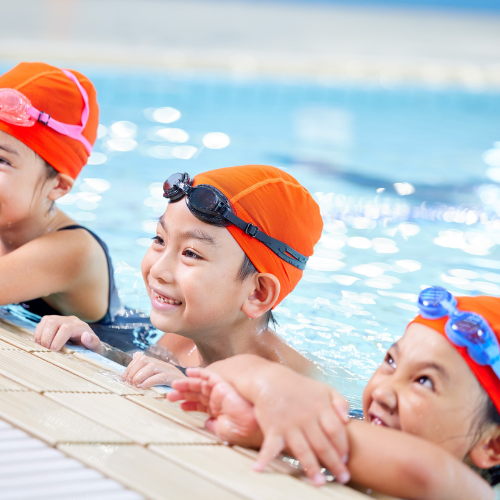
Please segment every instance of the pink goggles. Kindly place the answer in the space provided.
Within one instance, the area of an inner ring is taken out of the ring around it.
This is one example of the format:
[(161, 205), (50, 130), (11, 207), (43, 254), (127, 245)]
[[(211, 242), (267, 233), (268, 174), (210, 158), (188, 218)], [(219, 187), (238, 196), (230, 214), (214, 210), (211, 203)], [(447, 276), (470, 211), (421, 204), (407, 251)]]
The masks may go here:
[(37, 121), (51, 128), (61, 134), (74, 139), (82, 143), (90, 155), (92, 151), (92, 145), (82, 134), (88, 120), (89, 114), (88, 96), (85, 90), (76, 77), (69, 70), (61, 69), (65, 74), (78, 86), (85, 104), (81, 118), (81, 125), (72, 125), (63, 123), (51, 118), (49, 114), (40, 111), (33, 107), (29, 99), (21, 93), (15, 89), (3, 88), (0, 89), (0, 120), (13, 125), (25, 127), (33, 127)]

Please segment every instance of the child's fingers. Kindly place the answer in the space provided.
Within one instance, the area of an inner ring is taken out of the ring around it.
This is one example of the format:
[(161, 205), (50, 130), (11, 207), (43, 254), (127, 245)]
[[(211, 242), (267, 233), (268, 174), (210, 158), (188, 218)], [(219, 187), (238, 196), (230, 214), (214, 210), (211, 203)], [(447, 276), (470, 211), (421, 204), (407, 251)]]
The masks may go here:
[(312, 450), (309, 442), (299, 429), (294, 429), (288, 433), (286, 440), (287, 447), (303, 467), (306, 474), (313, 482), (316, 486), (320, 486), (324, 485), (326, 481), (324, 476), (321, 472), (321, 467), (317, 459), (315, 454)]
[(96, 352), (100, 354), (102, 350), (102, 344), (99, 338), (96, 334), (92, 332), (84, 331), (81, 336), (81, 342), (83, 346), (92, 351)]
[[(129, 377), (129, 382), (134, 385), (138, 386), (153, 376), (158, 373), (154, 363), (148, 363), (138, 370), (134, 375), (130, 374)], [(164, 373), (160, 373), (161, 375)]]
[(59, 328), (60, 323), (51, 318), (45, 321), (43, 329), (39, 341), (40, 345), (45, 346), (43, 347), (49, 348), (56, 333)]
[[(340, 483), (347, 483), (351, 477), (346, 467), (341, 458), (344, 455), (340, 455), (330, 441), (321, 428), (318, 422), (312, 422), (306, 430), (306, 438), (316, 457), (322, 465), (332, 472)], [(308, 476), (315, 481), (314, 476), (319, 472), (314, 469)], [(303, 464), (306, 470), (308, 466)], [(317, 462), (312, 465), (315, 467)]]
[(198, 392), (193, 392), (187, 391), (183, 393), (184, 399), (186, 401), (194, 401), (199, 402), (207, 406), (209, 405), (209, 398), (205, 396)]
[(209, 401), (210, 414), (215, 417), (222, 413), (222, 408), (224, 401), (228, 394), (232, 394), (236, 392), (232, 386), (226, 382), (222, 381), (222, 382), (216, 384), (213, 388), (210, 386), (210, 392), (202, 391), (203, 396), (207, 397)]
[(191, 392), (201, 392), (201, 388), (203, 380), (198, 378), (185, 378), (174, 381), (172, 385), (174, 389), (184, 392), (188, 391)]
[(196, 411), (200, 412), (207, 413), (207, 407), (201, 403), (193, 401), (183, 401), (180, 406), (182, 410), (187, 411)]
[(329, 441), (335, 449), (341, 458), (342, 462), (346, 464), (349, 450), (349, 445), (346, 425), (339, 421), (337, 412), (333, 410), (321, 414), (319, 418), (319, 425)]
[(139, 356), (134, 356), (134, 358), (128, 367), (128, 373), (126, 377), (122, 376), (124, 379), (132, 383), (133, 380), (138, 371), (139, 371), (147, 365), (151, 359), (146, 356), (142, 354), (137, 355)]
[(189, 390), (189, 384), (188, 380), (191, 380), (188, 378), (184, 379), (180, 379), (175, 381), (173, 381), (172, 386), (176, 391), (182, 392), (185, 390)]
[(51, 341), (49, 346), (46, 346), (50, 349), (56, 351), (60, 350), (67, 342), (71, 336), (71, 332), (67, 325), (63, 324), (56, 330), (54, 335)]
[(186, 375), (189, 377), (201, 378), (201, 374), (204, 370), (204, 369), (197, 367), (193, 368), (187, 368), (186, 371)]
[(42, 317), (41, 321), (38, 323), (35, 329), (34, 336), (34, 341), (38, 343), (40, 343), (40, 340), (44, 330), (45, 324), (45, 318), (47, 317)]
[(214, 434), (216, 434), (216, 427), (217, 429), (216, 421), (217, 420), (212, 417), (211, 417), (205, 421), (205, 428)]
[(141, 383), (137, 384), (140, 388), (148, 388), (157, 385), (170, 385), (174, 379), (184, 377), (184, 374), (178, 370), (176, 374), (173, 370), (172, 372), (165, 372), (156, 374), (151, 376), (145, 380)]
[(332, 405), (337, 414), (344, 424), (349, 423), (349, 403), (340, 393), (333, 389), (332, 400)]
[(209, 397), (212, 392), (214, 385), (212, 384), (210, 384), (210, 382), (206, 380), (204, 380), (201, 384), (201, 393), (206, 396)]
[(126, 370), (122, 373), (121, 378), (125, 380), (126, 380), (130, 371), (134, 364), (134, 361), (142, 354), (139, 352), (135, 352), (132, 357), (132, 361), (130, 362), (126, 368)]
[(81, 326), (76, 326), (70, 323), (62, 323), (57, 330), (50, 346), (50, 350), (60, 350), (69, 340), (76, 339), (79, 341), (81, 338), (83, 333), (86, 332), (85, 328)]
[(275, 435), (271, 430), (265, 438), (260, 450), (257, 460), (253, 463), (253, 470), (260, 472), (264, 471), (268, 465), (278, 454), (282, 452), (285, 446), (285, 442), (283, 436), (279, 435)]
[[(184, 394), (183, 392), (176, 389), (174, 389), (174, 390), (168, 393), (167, 393), (166, 397), (170, 402), (174, 402), (181, 401), (185, 400)], [(173, 381), (172, 386), (173, 387), (176, 381)]]

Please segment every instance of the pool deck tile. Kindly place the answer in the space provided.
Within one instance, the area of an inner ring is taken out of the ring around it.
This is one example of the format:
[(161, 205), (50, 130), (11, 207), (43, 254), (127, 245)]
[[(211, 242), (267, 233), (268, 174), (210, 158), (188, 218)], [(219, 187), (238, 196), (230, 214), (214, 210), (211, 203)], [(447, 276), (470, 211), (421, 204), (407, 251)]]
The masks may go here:
[(232, 500), (245, 498), (230, 491), (225, 488), (163, 458), (157, 454), (138, 445), (75, 445), (67, 444), (58, 446), (59, 450), (106, 474), (110, 478), (114, 479), (153, 500), (170, 500), (203, 498), (205, 500)]
[(6, 391), (28, 391), (30, 390), (26, 387), (2, 375), (0, 375), (0, 393)]
[(120, 395), (140, 395), (141, 391), (136, 389), (120, 380), (119, 375), (108, 370), (104, 370), (86, 361), (79, 358), (69, 357), (74, 355), (65, 355), (58, 352), (46, 352), (41, 353), (35, 353), (35, 356), (93, 383), (108, 390), (113, 393)]
[[(24, 351), (31, 352), (50, 352), (49, 350), (41, 346), (33, 341), (28, 335), (5, 330), (4, 327), (5, 323), (2, 322), (2, 328), (0, 331), (0, 340), (10, 345), (20, 349)], [(16, 327), (12, 326), (12, 330)]]
[(172, 403), (165, 399), (154, 399), (147, 396), (127, 396), (127, 399), (184, 426), (211, 437), (213, 440), (215, 436), (206, 430), (204, 424), (207, 418), (206, 414), (195, 412), (184, 412), (177, 403)]
[(0, 340), (0, 350), (20, 350), (19, 348), (2, 340)]
[(130, 439), (120, 435), (112, 430), (92, 421), (37, 393), (31, 392), (1, 392), (0, 397), (0, 417), (51, 445), (68, 442), (87, 443), (131, 443)]
[(29, 388), (38, 392), (57, 391), (80, 392), (110, 392), (107, 390), (65, 370), (63, 370), (27, 352), (18, 351), (0, 350), (0, 373)]
[(55, 393), (45, 395), (55, 401), (90, 419), (116, 431), (137, 443), (144, 445), (153, 443), (164, 444), (176, 443), (195, 444), (213, 444), (217, 442), (214, 438), (194, 432), (189, 429), (122, 397), (112, 394)]
[[(11, 325), (5, 330), (0, 319), (0, 432), (20, 432), (4, 423), (2, 419), (55, 447), (132, 490), (132, 498), (139, 493), (150, 499), (197, 498), (224, 500), (264, 498), (311, 499), (352, 499), (369, 497), (349, 488), (333, 483), (319, 490), (310, 485), (298, 471), (277, 460), (273, 462), (265, 474), (257, 474), (250, 470), (257, 452), (237, 447), (226, 447), (204, 428), (205, 414), (183, 412), (177, 403), (168, 402), (163, 394), (152, 391), (139, 391), (121, 382), (115, 372), (75, 351), (73, 356), (48, 351), (29, 340), (29, 334)], [(11, 449), (0, 453), (0, 463), (10, 464), (21, 463), (26, 455), (25, 450), (16, 448), (11, 442)], [(59, 459), (56, 450), (49, 448), (41, 450), (30, 450), (33, 460), (41, 461)], [(57, 485), (46, 480), (43, 492), (57, 491)], [(8, 343), (4, 349), (1, 342)]]
[(351, 489), (337, 484), (331, 491), (335, 491), (336, 496), (328, 494), (322, 489), (313, 488), (305, 482), (288, 475), (275, 472), (256, 473), (251, 470), (253, 460), (235, 452), (228, 446), (175, 446), (151, 445), (149, 449), (173, 462), (234, 492), (246, 498), (253, 500), (288, 500), (292, 498), (305, 498), (311, 500), (331, 498), (359, 500), (366, 498), (366, 496)]

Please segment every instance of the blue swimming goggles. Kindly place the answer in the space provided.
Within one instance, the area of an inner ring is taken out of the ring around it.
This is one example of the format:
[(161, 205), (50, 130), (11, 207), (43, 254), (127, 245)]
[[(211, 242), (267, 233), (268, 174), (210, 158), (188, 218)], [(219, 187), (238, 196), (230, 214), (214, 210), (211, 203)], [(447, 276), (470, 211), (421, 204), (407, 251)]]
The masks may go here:
[(445, 331), (448, 338), (455, 346), (466, 347), (469, 355), (475, 362), (481, 365), (489, 365), (500, 379), (500, 346), (495, 334), (486, 320), (479, 314), (468, 311), (461, 311), (457, 309), (457, 301), (450, 292), (441, 287), (428, 287), (421, 292), (418, 299), (418, 306), (422, 317), (428, 319), (439, 319), (449, 315), (449, 318), (445, 326)]

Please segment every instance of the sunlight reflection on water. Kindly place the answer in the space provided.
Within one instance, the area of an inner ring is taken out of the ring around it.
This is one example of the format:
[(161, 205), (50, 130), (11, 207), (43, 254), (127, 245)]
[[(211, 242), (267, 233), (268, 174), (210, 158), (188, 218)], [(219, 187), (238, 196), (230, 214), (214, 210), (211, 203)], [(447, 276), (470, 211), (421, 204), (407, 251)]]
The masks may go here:
[(422, 286), (440, 284), (459, 294), (500, 294), (500, 220), (500, 170), (497, 120), (500, 106), (497, 94), (451, 90), (351, 88), (336, 85), (244, 80), (208, 75), (109, 73), (88, 71), (98, 90), (102, 114), (98, 140), (91, 158), (71, 194), (60, 200), (61, 209), (99, 233), (110, 246), (121, 296), (126, 305), (149, 310), (150, 305), (142, 281), (139, 264), (165, 206), (161, 191), (164, 178), (176, 171), (188, 171), (192, 175), (208, 169), (248, 163), (267, 163), (285, 169), (300, 180), (313, 194), (320, 205), (325, 224), (323, 234), (297, 288), (276, 310), (280, 334), (327, 369), (333, 383), (358, 406), (363, 385), (382, 359), (384, 351), (403, 333), (406, 323), (416, 314), (415, 300)]

